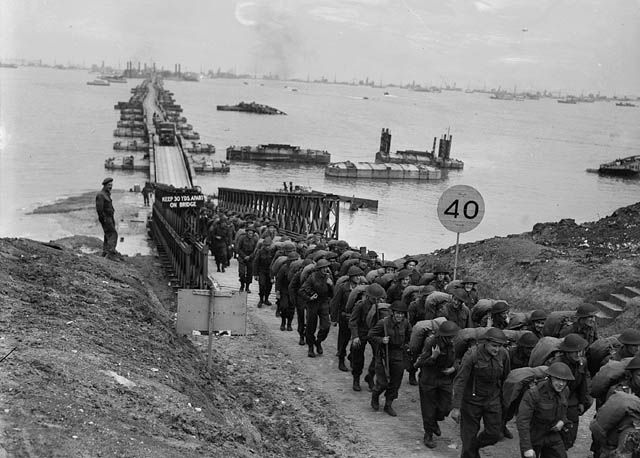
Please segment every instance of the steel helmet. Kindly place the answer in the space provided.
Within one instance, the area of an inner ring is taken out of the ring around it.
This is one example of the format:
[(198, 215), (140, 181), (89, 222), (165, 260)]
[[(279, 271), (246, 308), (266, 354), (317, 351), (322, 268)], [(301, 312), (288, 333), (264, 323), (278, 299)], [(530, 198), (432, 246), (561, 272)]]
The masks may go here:
[(591, 317), (596, 315), (598, 310), (594, 305), (590, 304), (584, 304), (580, 306), (579, 306), (576, 311), (576, 318), (582, 318)]
[(386, 293), (384, 289), (381, 285), (377, 283), (373, 283), (373, 284), (367, 286), (365, 290), (365, 294), (370, 297), (376, 299), (381, 298), (386, 296)]
[(507, 339), (503, 331), (497, 328), (492, 327), (487, 330), (484, 336), (484, 340), (503, 345), (507, 343)]
[(584, 350), (588, 346), (588, 342), (578, 334), (572, 333), (567, 335), (558, 347), (558, 350), (564, 352), (576, 352)]
[(625, 369), (630, 371), (640, 369), (640, 355), (639, 355), (635, 356), (627, 365)]
[(535, 334), (529, 331), (527, 331), (520, 336), (517, 342), (517, 346), (528, 348), (534, 348), (537, 343), (539, 339), (538, 338)]
[(508, 310), (508, 306), (507, 302), (500, 300), (498, 300), (492, 305), (490, 314), (495, 314), (504, 312)]
[(390, 309), (395, 312), (407, 313), (408, 309), (408, 308), (407, 304), (400, 300), (396, 300), (391, 304)]
[(470, 277), (466, 277), (462, 279), (461, 284), (474, 284), (474, 285), (478, 283), (478, 281)]
[(361, 276), (365, 275), (363, 271), (359, 267), (355, 266), (350, 266), (347, 273), (348, 277), (357, 276)]
[(418, 264), (418, 260), (414, 258), (409, 257), (403, 262), (403, 266), (406, 267), (408, 263), (413, 262), (417, 265)]
[(469, 298), (469, 297), (464, 289), (460, 288), (454, 288), (451, 294), (453, 297), (463, 302)]
[(625, 345), (640, 345), (640, 331), (633, 329), (624, 330), (617, 340), (622, 344)]
[(386, 268), (393, 268), (397, 269), (397, 265), (392, 261), (386, 261), (383, 263), (383, 267)]
[(399, 280), (400, 280), (409, 276), (410, 276), (411, 272), (410, 271), (406, 269), (403, 269), (396, 273), (396, 279)]
[(567, 381), (571, 381), (576, 380), (572, 373), (569, 367), (565, 363), (561, 362), (554, 362), (547, 368), (546, 373), (549, 376), (563, 380)]
[(448, 274), (449, 272), (449, 270), (441, 264), (436, 264), (433, 269), (433, 273), (436, 274), (441, 273)]
[(320, 259), (315, 265), (314, 270), (319, 270), (326, 267), (330, 267), (331, 265), (331, 263), (325, 259)]
[(530, 321), (533, 322), (538, 321), (542, 321), (546, 320), (547, 316), (546, 312), (542, 310), (535, 310), (531, 313), (530, 317)]
[(447, 320), (440, 325), (438, 329), (438, 335), (445, 337), (451, 337), (457, 335), (460, 329), (459, 327), (455, 322)]

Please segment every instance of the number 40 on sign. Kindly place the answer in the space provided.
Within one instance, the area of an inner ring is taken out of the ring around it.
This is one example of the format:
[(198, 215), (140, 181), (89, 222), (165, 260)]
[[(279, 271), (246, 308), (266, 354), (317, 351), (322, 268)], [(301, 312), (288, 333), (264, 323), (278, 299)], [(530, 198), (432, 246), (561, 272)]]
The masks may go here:
[(475, 188), (465, 185), (456, 185), (445, 190), (439, 200), (437, 209), (439, 220), (445, 228), (457, 234), (454, 270), (454, 280), (456, 279), (458, 259), (459, 237), (460, 233), (468, 232), (478, 226), (482, 219), (485, 211), (483, 198)]

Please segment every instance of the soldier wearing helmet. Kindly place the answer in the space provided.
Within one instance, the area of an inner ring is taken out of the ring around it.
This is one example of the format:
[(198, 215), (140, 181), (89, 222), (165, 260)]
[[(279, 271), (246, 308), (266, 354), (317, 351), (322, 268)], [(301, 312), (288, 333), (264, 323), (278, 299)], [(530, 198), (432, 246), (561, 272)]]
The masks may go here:
[(258, 236), (256, 233), (256, 229), (252, 224), (245, 229), (245, 233), (238, 236), (236, 246), (238, 261), (239, 280), (241, 285), (240, 292), (245, 291), (251, 293), (249, 286), (251, 284), (253, 276), (253, 261), (258, 241)]
[(477, 290), (476, 286), (478, 282), (474, 279), (470, 277), (464, 277), (460, 283), (460, 287), (455, 288), (456, 290), (459, 289), (463, 292), (463, 301), (468, 308), (471, 309), (477, 303), (479, 299)]
[(447, 320), (455, 322), (460, 329), (473, 327), (470, 310), (465, 301), (467, 297), (465, 291), (460, 288), (455, 288), (452, 292), (451, 296), (452, 296), (449, 306), (446, 307), (446, 312), (445, 316)]
[(397, 300), (401, 300), (403, 291), (411, 284), (411, 273), (408, 269), (403, 269), (396, 273), (396, 278), (388, 288), (386, 292), (387, 300), (390, 304)]
[(345, 364), (346, 350), (351, 336), (348, 323), (349, 315), (345, 309), (349, 296), (354, 289), (359, 285), (365, 273), (358, 266), (351, 266), (347, 274), (349, 279), (338, 285), (332, 299), (330, 313), (332, 322), (334, 326), (338, 325), (337, 353), (339, 361), (338, 369), (342, 371), (349, 371)]
[[(472, 348), (465, 353), (453, 382), (453, 396), (451, 416), (455, 421), (460, 423), (460, 431), (462, 442), (461, 458), (478, 458), (480, 448), (497, 443), (502, 438), (502, 405), (501, 398), (502, 386), (510, 371), (510, 363), (508, 354), (503, 345), (508, 341), (503, 331), (496, 328), (491, 328), (486, 331), (482, 343)], [(481, 419), (484, 425), (484, 430), (478, 434)]]
[(509, 349), (510, 361), (512, 370), (523, 367), (528, 367), (529, 359), (532, 351), (539, 339), (531, 332), (527, 331), (520, 336), (516, 342), (516, 346)]
[(572, 372), (568, 366), (561, 362), (555, 362), (549, 366), (546, 372), (547, 378), (528, 390), (524, 395), (518, 410), (517, 424), (520, 440), (520, 449), (524, 457), (528, 458), (543, 457), (566, 458), (567, 455), (561, 432), (569, 422), (567, 417), (568, 397), (569, 392), (568, 383), (574, 380)]
[[(351, 333), (352, 344), (351, 345), (351, 359), (353, 382), (352, 386), (354, 391), (361, 391), (360, 382), (360, 377), (364, 368), (366, 344), (369, 343), (372, 349), (372, 354), (375, 355), (376, 349), (373, 342), (369, 340), (368, 335), (370, 327), (366, 319), (372, 307), (377, 307), (386, 296), (385, 290), (381, 285), (374, 283), (366, 287), (364, 297), (356, 303), (349, 318), (349, 326)], [(365, 380), (368, 384), (371, 391), (374, 386), (374, 381), (375, 367), (374, 358), (372, 358)]]
[[(327, 338), (330, 328), (330, 301), (334, 292), (333, 280), (330, 268), (331, 263), (324, 259), (320, 259), (315, 265), (314, 269), (302, 285), (299, 291), (299, 296), (303, 299), (306, 304), (306, 342), (308, 346), (308, 357), (315, 357), (314, 346), (318, 355), (323, 355), (323, 349), (321, 343)], [(318, 331), (316, 336), (316, 328)]]
[(590, 377), (585, 357), (584, 352), (588, 345), (587, 341), (581, 336), (577, 334), (568, 334), (560, 344), (558, 348), (560, 354), (553, 359), (552, 362), (561, 362), (567, 365), (571, 371), (574, 379), (569, 381), (568, 387), (569, 391), (568, 402), (567, 417), (572, 425), (568, 432), (567, 441), (567, 450), (572, 447), (576, 438), (579, 418), (590, 406), (592, 402), (592, 398), (589, 394), (590, 386)]
[(419, 381), (418, 381), (421, 411), (424, 431), (423, 443), (430, 448), (435, 448), (436, 446), (433, 436), (440, 436), (441, 432), (437, 422), (444, 420), (451, 410), (452, 387), (456, 369), (455, 355), (453, 340), (460, 330), (459, 326), (454, 321), (445, 321), (440, 326), (435, 334), (425, 339), (421, 353), (413, 366), (420, 369)]
[(632, 358), (636, 356), (640, 350), (640, 331), (633, 329), (627, 329), (621, 333), (617, 340), (619, 341), (621, 345), (611, 356), (604, 359), (602, 365), (606, 364), (610, 360), (620, 361), (625, 358)]
[(434, 278), (429, 284), (435, 287), (437, 291), (446, 292), (446, 285), (452, 281), (449, 274), (449, 270), (441, 264), (436, 264), (433, 269)]
[(564, 337), (569, 334), (577, 334), (581, 336), (586, 340), (588, 345), (591, 345), (594, 341), (598, 339), (597, 326), (596, 320), (597, 308), (591, 304), (583, 304), (577, 308), (575, 316), (576, 320), (572, 325), (565, 328), (560, 332), (560, 337)]
[(374, 410), (379, 410), (379, 398), (383, 392), (385, 396), (384, 411), (389, 415), (394, 417), (398, 415), (391, 405), (398, 396), (398, 392), (404, 373), (408, 358), (408, 347), (411, 335), (411, 328), (407, 319), (407, 305), (400, 300), (391, 303), (392, 314), (378, 321), (368, 332), (368, 337), (379, 350), (375, 353), (375, 381), (372, 393), (371, 405)]
[(480, 324), (481, 327), (494, 327), (500, 329), (507, 329), (509, 323), (508, 320), (508, 314), (509, 306), (507, 302), (502, 300), (497, 300), (491, 307), (490, 311), (481, 319)]
[(526, 329), (533, 333), (539, 339), (544, 337), (543, 331), (544, 327), (547, 317), (547, 313), (542, 310), (534, 310), (530, 315)]

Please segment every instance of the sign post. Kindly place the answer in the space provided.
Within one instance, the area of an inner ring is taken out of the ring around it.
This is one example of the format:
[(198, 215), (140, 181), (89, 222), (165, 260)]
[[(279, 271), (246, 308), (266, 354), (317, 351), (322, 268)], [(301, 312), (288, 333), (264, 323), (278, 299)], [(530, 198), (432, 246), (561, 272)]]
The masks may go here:
[(484, 201), (481, 195), (475, 188), (465, 185), (455, 185), (444, 191), (438, 202), (437, 210), (439, 219), (443, 226), (447, 229), (457, 234), (453, 280), (456, 280), (458, 259), (459, 243), (459, 237), (460, 233), (467, 232), (478, 226), (484, 215), (485, 210)]

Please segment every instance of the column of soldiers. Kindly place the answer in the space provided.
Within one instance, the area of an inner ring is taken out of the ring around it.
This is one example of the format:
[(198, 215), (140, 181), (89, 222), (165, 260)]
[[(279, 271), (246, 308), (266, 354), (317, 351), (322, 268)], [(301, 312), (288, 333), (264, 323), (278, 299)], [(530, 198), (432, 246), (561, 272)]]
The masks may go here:
[(277, 226), (269, 221), (245, 220), (220, 214), (208, 223), (206, 239), (222, 271), (234, 254), (238, 257), (240, 290), (250, 293), (251, 278), (258, 280), (260, 300), (257, 307), (271, 306), (270, 295), (275, 292), (276, 315), (282, 318), (280, 331), (293, 331), (293, 319), (297, 316), (298, 344), (307, 347), (307, 357), (314, 358), (325, 353), (323, 344), (333, 324), (338, 333), (336, 354), (339, 370), (352, 373), (352, 389), (359, 392), (369, 346), (371, 358), (363, 379), (371, 395), (370, 406), (376, 411), (380, 409), (380, 397), (385, 396), (384, 412), (393, 417), (399, 415), (393, 406), (406, 370), (411, 385), (418, 385), (425, 446), (435, 449), (441, 432), (439, 423), (449, 416), (460, 425), (463, 458), (478, 458), (480, 449), (513, 436), (506, 423), (515, 417), (522, 457), (565, 457), (575, 442), (579, 423), (596, 398), (597, 415), (590, 426), (593, 440), (592, 449), (594, 458), (612, 458), (622, 448), (633, 449), (640, 456), (640, 331), (629, 329), (617, 336), (598, 338), (595, 307), (585, 303), (572, 312), (551, 312), (513, 313), (505, 300), (479, 299), (477, 283), (473, 278), (452, 281), (448, 267), (439, 265), (420, 270), (416, 259), (408, 258), (399, 263), (381, 261), (376, 253), (352, 249), (346, 241), (326, 240), (319, 232), (294, 239), (278, 235)]

